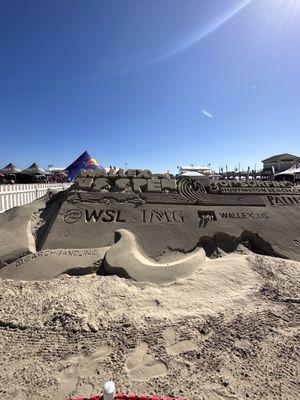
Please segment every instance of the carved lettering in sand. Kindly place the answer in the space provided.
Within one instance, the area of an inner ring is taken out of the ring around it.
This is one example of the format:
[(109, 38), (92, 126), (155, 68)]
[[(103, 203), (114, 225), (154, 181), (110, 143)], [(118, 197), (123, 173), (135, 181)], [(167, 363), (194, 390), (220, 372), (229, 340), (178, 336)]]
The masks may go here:
[(295, 195), (297, 196), (267, 196), (268, 202), (269, 202), (271, 206), (287, 206), (285, 205), (291, 206), (300, 205), (300, 195)]
[(118, 223), (123, 223), (127, 221), (124, 217), (123, 219), (123, 214), (121, 210), (95, 210), (95, 209), (91, 211), (89, 210), (85, 210), (85, 221), (88, 222), (92, 222), (111, 223), (111, 222)]
[(69, 256), (73, 257), (78, 256), (87, 256), (96, 255), (96, 249), (60, 249), (58, 250), (56, 249), (40, 251), (36, 253), (31, 254), (21, 258), (14, 262), (14, 265), (17, 266), (21, 265), (35, 259), (43, 257), (54, 256)]
[(236, 188), (232, 187), (222, 187), (219, 191), (223, 194), (231, 193), (238, 194), (254, 193), (259, 194), (273, 193), (271, 192), (278, 193), (294, 193), (294, 190), (290, 188), (265, 188), (261, 187), (257, 188), (253, 187), (240, 187)]
[(183, 211), (177, 210), (160, 210), (156, 209), (148, 210), (141, 210), (141, 213), (137, 217), (133, 217), (125, 216), (123, 210), (106, 210), (102, 209), (98, 210), (95, 209), (91, 210), (86, 209), (84, 213), (85, 213), (85, 222), (88, 223), (123, 223), (127, 222), (140, 223), (156, 224), (173, 223), (183, 223), (185, 220)]
[(264, 213), (256, 212), (219, 212), (220, 217), (223, 219), (233, 219), (237, 220), (244, 219), (250, 220), (255, 219), (269, 220), (271, 218), (270, 217), (267, 213), (263, 212)]
[(142, 210), (142, 222), (147, 223), (183, 223), (184, 221), (184, 215), (182, 211), (178, 210), (149, 210), (151, 211), (146, 210)]

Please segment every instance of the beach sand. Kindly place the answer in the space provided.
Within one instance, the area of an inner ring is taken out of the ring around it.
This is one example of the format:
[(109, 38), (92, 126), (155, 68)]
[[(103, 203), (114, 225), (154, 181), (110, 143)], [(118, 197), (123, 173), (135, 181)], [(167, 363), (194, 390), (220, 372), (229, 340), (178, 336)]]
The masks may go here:
[(98, 276), (94, 274), (77, 277), (65, 275), (50, 281), (30, 282), (0, 279), (0, 394), (3, 399), (59, 399), (100, 394), (103, 382), (114, 379), (119, 392), (184, 397), (191, 399), (296, 399), (299, 395), (299, 284), (300, 263), (278, 258), (256, 255), (243, 248), (236, 252), (210, 259), (189, 277), (171, 284), (161, 285), (139, 283), (114, 276)]

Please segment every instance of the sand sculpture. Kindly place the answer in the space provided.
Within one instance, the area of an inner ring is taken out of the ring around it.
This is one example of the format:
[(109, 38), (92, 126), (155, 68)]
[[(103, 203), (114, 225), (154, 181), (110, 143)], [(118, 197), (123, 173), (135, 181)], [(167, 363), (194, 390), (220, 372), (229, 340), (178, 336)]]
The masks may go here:
[(144, 281), (156, 283), (169, 283), (181, 278), (188, 276), (199, 267), (205, 260), (206, 255), (202, 248), (196, 250), (187, 255), (181, 255), (176, 257), (176, 261), (171, 261), (163, 263), (155, 262), (144, 255), (142, 250), (138, 244), (134, 235), (129, 231), (125, 229), (116, 230), (116, 234), (120, 235), (119, 241), (114, 245), (109, 248), (104, 257), (104, 270), (109, 273), (131, 278), (137, 281)]
[(170, 282), (187, 276), (204, 262), (204, 250), (207, 256), (212, 256), (220, 249), (226, 252), (234, 251), (240, 243), (257, 253), (300, 261), (300, 191), (287, 182), (241, 181), (210, 181), (206, 178), (183, 178), (153, 174), (148, 170), (132, 170), (124, 171), (87, 170), (80, 173), (72, 188), (64, 192), (54, 194), (23, 207), (12, 209), (0, 216), (0, 277), (28, 280), (50, 279), (64, 273), (79, 274), (92, 272), (113, 273), (140, 281), (159, 283)]

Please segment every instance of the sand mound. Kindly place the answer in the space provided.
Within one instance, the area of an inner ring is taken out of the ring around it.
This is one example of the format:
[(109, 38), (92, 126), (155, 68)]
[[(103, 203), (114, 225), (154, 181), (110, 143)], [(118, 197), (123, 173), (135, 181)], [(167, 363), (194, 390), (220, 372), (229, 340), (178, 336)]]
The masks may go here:
[(269, 257), (248, 254), (233, 254), (209, 260), (187, 278), (168, 285), (139, 283), (113, 276), (101, 276), (91, 275), (79, 277), (65, 276), (50, 281), (38, 282), (26, 282), (0, 279), (0, 340), (2, 352), (0, 371), (0, 395), (6, 399), (63, 399), (69, 396), (90, 395), (99, 393), (103, 381), (114, 378), (120, 391), (187, 397), (195, 399), (270, 399), (279, 398), (298, 399), (297, 366), (299, 355), (299, 283), (300, 263)]

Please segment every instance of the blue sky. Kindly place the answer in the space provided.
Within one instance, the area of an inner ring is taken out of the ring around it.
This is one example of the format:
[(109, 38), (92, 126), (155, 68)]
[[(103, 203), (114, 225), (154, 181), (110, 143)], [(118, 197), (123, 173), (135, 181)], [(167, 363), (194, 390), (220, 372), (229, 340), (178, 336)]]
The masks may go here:
[(0, 0), (0, 167), (11, 161), (23, 168), (34, 161), (44, 166), (52, 163), (57, 166), (66, 166), (85, 149), (105, 165), (127, 166), (131, 168), (148, 168), (154, 171), (176, 170), (177, 165), (211, 163), (216, 170), (222, 165), (252, 167), (268, 156), (284, 152), (300, 155), (300, 0), (21, 0)]

